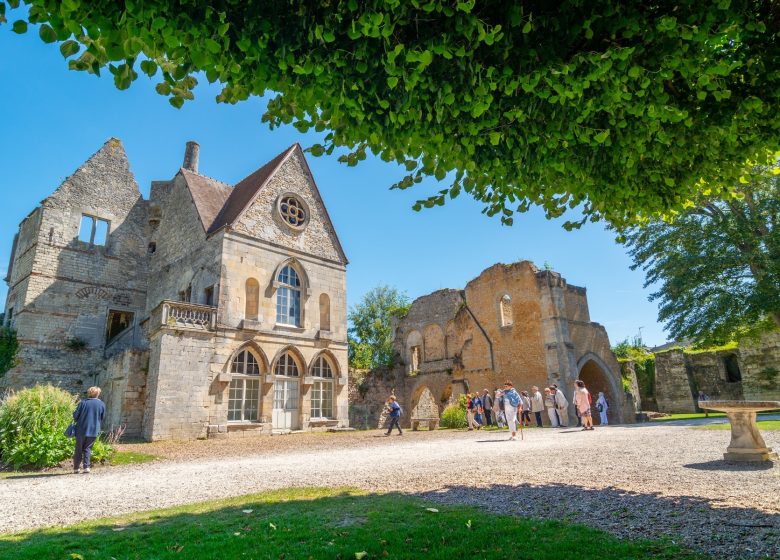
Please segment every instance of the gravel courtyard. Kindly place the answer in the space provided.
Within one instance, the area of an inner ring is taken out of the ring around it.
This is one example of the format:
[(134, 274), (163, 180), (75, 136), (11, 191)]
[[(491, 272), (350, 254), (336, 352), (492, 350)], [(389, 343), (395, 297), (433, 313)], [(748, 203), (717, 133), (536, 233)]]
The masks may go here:
[[(67, 524), (82, 520), (291, 486), (347, 486), (382, 492), (404, 492), (440, 502), (476, 504), (497, 512), (586, 523), (627, 538), (664, 537), (702, 551), (731, 558), (780, 558), (780, 464), (730, 465), (720, 460), (730, 437), (728, 431), (697, 430), (679, 423), (607, 427), (592, 431), (541, 429), (526, 430), (524, 441), (509, 442), (505, 432), (406, 432), (404, 436), (383, 437), (379, 431), (332, 434), (309, 434), (199, 442), (142, 444), (122, 447), (167, 457), (150, 464), (95, 469), (91, 475), (37, 475), (0, 479), (0, 532)], [(768, 445), (780, 449), (780, 431), (763, 433)]]

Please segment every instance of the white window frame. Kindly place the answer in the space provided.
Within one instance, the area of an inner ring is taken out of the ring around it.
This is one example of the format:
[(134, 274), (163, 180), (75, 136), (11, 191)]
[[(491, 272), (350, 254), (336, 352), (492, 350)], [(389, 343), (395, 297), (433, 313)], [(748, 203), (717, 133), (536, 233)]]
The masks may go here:
[[(287, 263), (281, 270), (277, 276), (276, 280), (278, 284), (276, 296), (276, 324), (281, 325), (295, 327), (301, 327), (303, 315), (302, 305), (303, 304), (301, 274), (292, 266)], [(289, 312), (291, 303), (297, 299), (296, 313), (293, 317), (293, 322), (290, 321), (291, 316)], [(290, 272), (294, 274), (295, 283), (290, 282)], [(288, 270), (286, 283), (282, 278)], [(282, 313), (280, 308), (284, 308), (286, 312)]]
[[(246, 349), (238, 353), (231, 361), (230, 370), (232, 374), (232, 378), (228, 388), (228, 409), (227, 413), (228, 423), (232, 424), (257, 422), (260, 420), (261, 390), (261, 361), (250, 350)], [(247, 401), (248, 385), (251, 381), (256, 387), (256, 398), (251, 400), (256, 401), (254, 408), (250, 409), (251, 414), (247, 415)], [(239, 400), (231, 398), (233, 389), (240, 390), (240, 407), (232, 407), (230, 403)], [(240, 419), (231, 419), (232, 412), (240, 411)]]
[[(312, 387), (310, 408), (311, 410), (310, 419), (329, 419), (333, 418), (334, 404), (334, 369), (331, 363), (323, 356), (318, 356), (312, 365), (311, 370), (311, 374), (314, 379)], [(326, 388), (329, 394), (326, 402), (324, 394)], [(329, 406), (325, 406), (327, 401), (329, 401)], [(327, 411), (329, 414), (322, 414)]]

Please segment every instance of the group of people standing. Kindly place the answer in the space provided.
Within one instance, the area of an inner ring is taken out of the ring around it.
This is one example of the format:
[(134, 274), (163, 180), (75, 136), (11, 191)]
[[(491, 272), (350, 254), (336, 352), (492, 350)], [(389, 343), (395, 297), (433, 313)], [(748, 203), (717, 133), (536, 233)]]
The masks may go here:
[[(530, 427), (532, 422), (532, 413), (537, 427), (543, 427), (542, 413), (546, 409), (552, 427), (568, 428), (568, 413), (569, 401), (556, 383), (544, 388), (544, 396), (536, 385), (529, 391), (517, 391), (509, 380), (504, 385), (504, 389), (495, 388), (494, 393), (485, 388), (482, 394), (476, 393), (467, 394), (467, 421), (469, 430), (480, 429), (483, 425), (491, 426), (495, 423), (500, 428), (509, 427), (513, 435), (510, 439), (514, 439), (515, 424), (518, 420), (521, 426)], [(592, 413), (593, 399), (582, 380), (575, 380), (574, 403), (578, 421), (577, 426), (582, 426), (584, 430), (593, 430)], [(602, 425), (608, 425), (608, 402), (603, 392), (599, 392), (595, 404)]]

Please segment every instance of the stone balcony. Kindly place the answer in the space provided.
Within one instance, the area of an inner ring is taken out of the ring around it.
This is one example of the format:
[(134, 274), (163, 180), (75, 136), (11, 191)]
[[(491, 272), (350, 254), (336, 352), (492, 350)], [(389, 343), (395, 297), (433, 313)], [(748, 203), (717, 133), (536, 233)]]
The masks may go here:
[(176, 301), (164, 300), (151, 312), (151, 330), (162, 328), (196, 331), (214, 331), (216, 327), (217, 307)]

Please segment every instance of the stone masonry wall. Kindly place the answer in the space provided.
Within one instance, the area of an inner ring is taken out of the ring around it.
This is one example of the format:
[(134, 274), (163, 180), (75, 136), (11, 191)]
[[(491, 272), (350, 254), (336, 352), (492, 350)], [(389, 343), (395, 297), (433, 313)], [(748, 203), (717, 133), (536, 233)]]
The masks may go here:
[(125, 437), (133, 438), (141, 437), (145, 403), (145, 397), (149, 354), (147, 350), (132, 349), (114, 356), (106, 362), (105, 368), (98, 377), (97, 383), (103, 390), (101, 397), (106, 405), (106, 417), (103, 424), (104, 430), (110, 431), (120, 426), (125, 426)]

